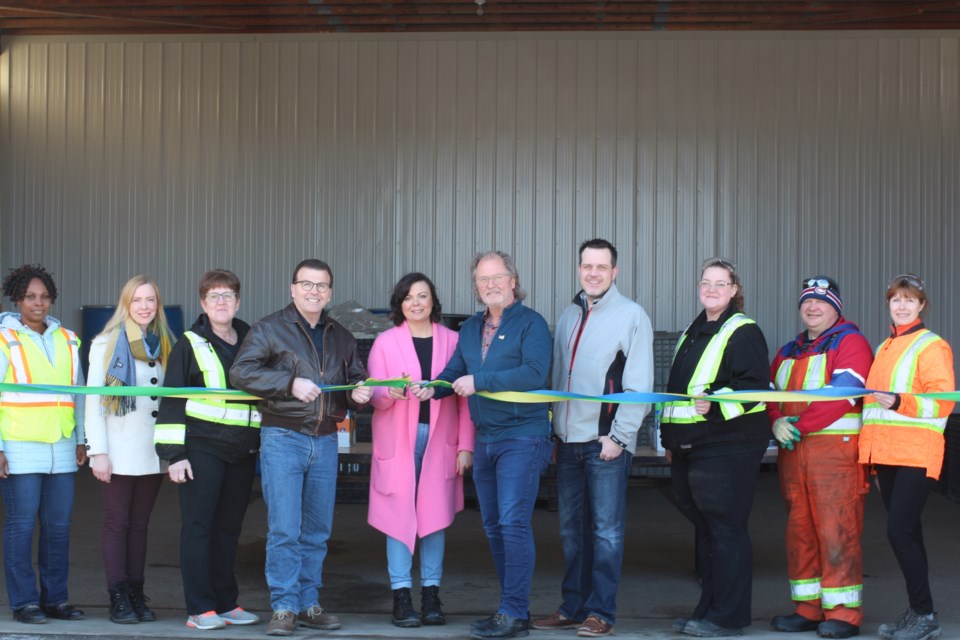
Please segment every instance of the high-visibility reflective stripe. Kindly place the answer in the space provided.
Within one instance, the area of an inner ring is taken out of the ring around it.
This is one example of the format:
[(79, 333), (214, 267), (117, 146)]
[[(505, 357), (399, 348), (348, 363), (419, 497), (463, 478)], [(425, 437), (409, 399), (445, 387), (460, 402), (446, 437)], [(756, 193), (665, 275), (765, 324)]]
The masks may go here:
[(828, 435), (856, 435), (860, 433), (862, 426), (862, 421), (860, 413), (847, 414), (830, 425), (820, 430), (806, 434), (807, 436)]
[[(711, 384), (715, 381), (725, 349), (734, 332), (741, 327), (756, 323), (741, 313), (736, 313), (726, 320), (715, 335), (709, 341), (689, 381), (687, 391), (688, 395), (700, 395)], [(680, 424), (706, 421), (706, 417), (695, 412), (695, 399), (665, 404), (661, 417), (661, 422)], [(749, 411), (745, 412), (741, 403), (723, 402), (719, 408), (727, 420), (748, 413), (753, 413), (765, 410), (765, 403), (758, 403)], [(685, 332), (675, 347), (674, 359), (686, 337)]]
[[(190, 399), (186, 402), (185, 411), (187, 416), (197, 419), (231, 426), (260, 427), (261, 414), (248, 404), (233, 403), (222, 400), (212, 400)], [(193, 331), (187, 331), (183, 334), (190, 342), (194, 355), (203, 374), (206, 387), (227, 389), (226, 375), (219, 359), (211, 343)]]
[[(35, 398), (39, 395), (42, 396), (47, 394), (5, 394), (3, 401), (3, 405), (8, 407), (27, 408), (50, 407), (63, 407), (74, 408), (75, 405), (72, 396), (53, 396), (54, 399), (39, 402), (35, 401), (22, 401), (9, 399), (6, 395), (13, 395), (30, 397)], [(62, 400), (58, 398), (67, 398)]]
[(186, 425), (156, 425), (154, 431), (154, 444), (183, 444), (185, 440)]
[[(826, 386), (826, 371), (827, 359), (826, 354), (820, 354), (807, 358), (808, 363), (806, 372), (800, 388), (802, 390), (821, 389)], [(860, 434), (862, 427), (862, 415), (858, 413), (847, 413), (841, 418), (820, 430), (812, 432), (805, 435), (851, 435)], [(776, 390), (788, 390), (790, 378), (794, 365), (797, 361), (793, 359), (786, 359), (781, 364), (775, 377), (776, 383)]]
[(854, 607), (862, 607), (862, 585), (854, 585), (854, 586), (834, 588), (822, 588), (821, 604), (824, 609), (833, 609), (839, 606)]
[(821, 592), (821, 585), (819, 577), (814, 579), (796, 580), (790, 580), (791, 599), (795, 601), (806, 601), (819, 599)]
[(2, 329), (0, 332), (0, 341), (2, 341), (5, 348), (4, 350), (9, 360), (13, 375), (13, 380), (15, 383), (26, 384), (32, 383), (28, 367), (26, 366), (21, 343), (15, 331), (11, 329)]
[(903, 393), (912, 391), (913, 379), (916, 372), (920, 354), (928, 346), (939, 338), (934, 333), (925, 329), (920, 331), (914, 340), (904, 351), (895, 366), (893, 371), (890, 390), (895, 393)]
[(213, 422), (238, 426), (247, 426), (258, 428), (261, 421), (261, 414), (248, 405), (238, 405), (234, 408), (227, 405), (216, 405), (191, 399), (186, 402), (186, 416)]
[(187, 330), (184, 334), (190, 342), (199, 366), (204, 375), (205, 384), (209, 388), (227, 388), (226, 377), (219, 359), (211, 343), (194, 332)]
[(693, 404), (686, 405), (679, 403), (672, 403), (663, 407), (662, 420), (672, 422), (682, 422), (686, 420), (692, 421), (692, 419), (698, 415)]
[(937, 413), (936, 407), (937, 403), (935, 399), (920, 397), (915, 397), (916, 401), (918, 405), (919, 413), (918, 417), (928, 419), (935, 418)]
[(948, 418), (914, 418), (886, 409), (875, 403), (870, 403), (864, 408), (863, 417), (865, 423), (880, 425), (932, 430), (943, 435)]

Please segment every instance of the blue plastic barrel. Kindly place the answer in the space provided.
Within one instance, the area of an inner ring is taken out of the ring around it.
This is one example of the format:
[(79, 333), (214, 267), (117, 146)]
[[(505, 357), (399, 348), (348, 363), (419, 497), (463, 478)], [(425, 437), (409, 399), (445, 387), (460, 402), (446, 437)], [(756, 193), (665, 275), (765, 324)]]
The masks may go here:
[[(88, 369), (89, 351), (92, 340), (100, 333), (115, 311), (115, 305), (82, 305), (81, 310), (81, 362), (85, 376)], [(174, 333), (175, 338), (179, 338), (183, 333), (184, 327), (183, 311), (181, 305), (165, 305), (164, 310), (170, 330)]]

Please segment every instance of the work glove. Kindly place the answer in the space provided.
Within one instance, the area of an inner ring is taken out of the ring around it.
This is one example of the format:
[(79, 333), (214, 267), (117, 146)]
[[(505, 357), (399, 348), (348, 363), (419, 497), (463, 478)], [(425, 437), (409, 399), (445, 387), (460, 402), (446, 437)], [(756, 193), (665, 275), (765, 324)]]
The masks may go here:
[(774, 437), (782, 448), (793, 450), (794, 446), (794, 442), (798, 442), (802, 439), (798, 428), (791, 423), (796, 421), (796, 418), (779, 418), (773, 422), (772, 430)]

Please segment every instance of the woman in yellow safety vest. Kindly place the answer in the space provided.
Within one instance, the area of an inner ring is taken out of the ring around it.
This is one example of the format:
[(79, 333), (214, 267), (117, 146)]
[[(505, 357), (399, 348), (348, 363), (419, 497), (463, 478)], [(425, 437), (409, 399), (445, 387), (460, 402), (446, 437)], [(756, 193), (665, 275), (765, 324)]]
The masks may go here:
[[(188, 618), (187, 627), (203, 630), (219, 629), (229, 625), (255, 624), (260, 618), (238, 606), (238, 588), (234, 568), (242, 524), (253, 485), (259, 440), (260, 416), (256, 401), (237, 401), (213, 397), (167, 398), (161, 400), (154, 439), (159, 457), (169, 462), (168, 476), (179, 488), (181, 520), (180, 549), (180, 568)], [(240, 303), (240, 280), (233, 272), (217, 268), (204, 274), (199, 281), (200, 304), (203, 312), (173, 348), (164, 374), (167, 387), (229, 388), (228, 372), (250, 327), (236, 316)]]
[[(69, 540), (76, 470), (86, 462), (83, 422), (83, 396), (63, 393), (31, 393), (6, 390), (0, 396), (0, 484), (6, 515), (3, 534), (3, 562), (8, 601), (16, 621), (24, 623), (44, 623), (50, 618), (73, 621), (85, 618), (83, 612), (68, 603)], [(44, 384), (67, 386), (83, 385), (77, 336), (48, 314), (58, 292), (52, 276), (40, 265), (26, 265), (11, 270), (3, 282), (3, 292), (19, 310), (0, 314), (0, 375), (4, 384)], [(38, 558), (40, 581), (39, 592), (31, 560), (34, 529), (38, 519), (40, 524)]]
[(883, 502), (888, 512), (887, 536), (905, 578), (909, 605), (894, 624), (881, 624), (878, 633), (883, 640), (930, 640), (939, 636), (941, 631), (934, 609), (928, 578), (928, 563), (922, 535), (921, 516), (927, 497), (940, 474), (944, 453), (944, 429), (955, 402), (918, 396), (914, 394), (954, 391), (955, 387), (952, 350), (946, 341), (926, 328), (921, 318), (928, 302), (925, 283), (915, 274), (902, 274), (893, 279), (887, 288), (886, 297), (892, 322), (890, 336), (880, 345), (866, 382), (866, 389), (888, 392), (865, 396), (860, 444), (860, 463), (872, 465)]
[(715, 257), (703, 263), (697, 291), (703, 310), (683, 334), (676, 348), (666, 391), (697, 397), (665, 405), (661, 418), (662, 441), (671, 459), (672, 482), (679, 508), (696, 526), (696, 559), (702, 594), (690, 617), (675, 620), (674, 631), (697, 637), (736, 636), (751, 622), (752, 547), (747, 528), (761, 461), (771, 436), (769, 421), (763, 403), (712, 402), (702, 398), (725, 392), (769, 389), (770, 380), (769, 361), (765, 338), (753, 320), (743, 315), (743, 287), (732, 262)]
[[(154, 621), (157, 617), (147, 606), (143, 591), (149, 517), (158, 494), (167, 464), (159, 460), (154, 447), (154, 430), (159, 404), (157, 396), (102, 395), (99, 403), (92, 400), (86, 406), (86, 434), (91, 468), (94, 476), (101, 481), (103, 516), (101, 530), (101, 546), (110, 600), (109, 616), (112, 622), (123, 624)], [(155, 387), (163, 385), (163, 374), (172, 346), (172, 337), (167, 325), (159, 290), (154, 282), (144, 276), (134, 276), (123, 286), (115, 312), (102, 331), (90, 344), (88, 384), (95, 387)]]

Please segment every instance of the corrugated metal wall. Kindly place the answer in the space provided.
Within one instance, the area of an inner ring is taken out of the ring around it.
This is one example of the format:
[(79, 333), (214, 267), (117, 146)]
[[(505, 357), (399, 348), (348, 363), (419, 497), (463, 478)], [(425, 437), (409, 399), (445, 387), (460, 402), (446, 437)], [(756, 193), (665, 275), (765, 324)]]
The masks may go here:
[(960, 98), (960, 33), (887, 33), (880, 34), (566, 35), (189, 38), (5, 38), (0, 83), (3, 133), (0, 261), (4, 270), (26, 261), (43, 263), (56, 272), (62, 293), (54, 312), (76, 327), (81, 304), (113, 303), (123, 280), (140, 271), (157, 276), (168, 302), (184, 304), (189, 319), (198, 309), (194, 285), (201, 272), (214, 265), (235, 269), (244, 281), (243, 316), (252, 320), (286, 303), (290, 270), (303, 256), (328, 259), (336, 275), (334, 303), (352, 298), (368, 306), (386, 306), (391, 285), (405, 271), (421, 269), (435, 278), (447, 312), (474, 311), (467, 265), (476, 249), (499, 248), (515, 254), (531, 305), (553, 322), (575, 290), (575, 245), (592, 236), (610, 237), (621, 250), (620, 288), (643, 303), (659, 330), (680, 330), (696, 313), (695, 281), (701, 259), (719, 253), (740, 263), (749, 311), (777, 345), (796, 333), (798, 280), (821, 271), (839, 277), (848, 311), (876, 343), (888, 319), (881, 297), (888, 277), (908, 269), (926, 276), (932, 301), (929, 325), (956, 343), (960, 338), (960, 307), (956, 299)]

